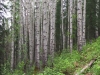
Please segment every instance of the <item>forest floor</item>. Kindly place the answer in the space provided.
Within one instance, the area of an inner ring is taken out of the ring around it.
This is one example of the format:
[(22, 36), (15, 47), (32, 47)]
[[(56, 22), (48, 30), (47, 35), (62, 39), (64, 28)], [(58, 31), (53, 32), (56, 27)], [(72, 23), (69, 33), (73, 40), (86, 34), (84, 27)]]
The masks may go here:
[[(54, 54), (56, 55), (54, 59), (53, 66), (54, 67), (49, 66), (51, 65), (51, 61), (49, 59), (48, 64), (48, 66), (44, 69), (41, 71), (36, 72), (32, 71), (34, 70), (34, 66), (33, 68), (29, 70), (25, 73), (23, 71), (24, 62), (22, 62), (18, 65), (18, 69), (17, 69), (12, 73), (11, 73), (9, 68), (5, 67), (2, 68), (4, 68), (3, 71), (3, 75), (100, 75), (100, 36), (99, 38), (95, 40), (91, 43), (87, 43), (83, 48), (82, 51), (79, 52), (78, 50), (73, 50), (72, 53), (68, 52), (66, 49), (64, 50), (60, 53), (61, 52)], [(7, 63), (6, 64), (7, 66)]]
[(56, 56), (54, 60), (54, 61), (53, 65), (54, 64), (53, 68), (47, 67), (46, 67), (44, 71), (38, 74), (39, 75), (100, 75), (100, 38), (98, 38), (98, 39), (91, 43), (92, 44), (88, 43), (87, 42), (86, 46), (84, 46), (81, 52), (77, 51), (78, 50), (73, 50), (73, 52), (71, 53), (69, 53), (65, 50), (59, 55)]

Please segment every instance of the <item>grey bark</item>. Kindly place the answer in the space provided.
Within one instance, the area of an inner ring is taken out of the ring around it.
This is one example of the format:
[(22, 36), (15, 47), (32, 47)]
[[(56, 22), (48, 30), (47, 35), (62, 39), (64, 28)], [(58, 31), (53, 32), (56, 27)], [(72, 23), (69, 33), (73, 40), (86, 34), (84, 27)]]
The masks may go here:
[(24, 45), (23, 40), (23, 25), (24, 27), (23, 22), (23, 18), (24, 20), (23, 13), (23, 7), (22, 0), (20, 0), (20, 27), (19, 40), (19, 46), (18, 55), (19, 53), (18, 58), (19, 63), (21, 60), (22, 48), (23, 43)]
[(85, 32), (86, 34), (85, 30), (86, 32), (86, 0), (84, 0), (84, 1), (83, 5), (84, 3), (83, 8), (83, 25), (82, 23), (83, 27), (83, 33), (82, 31), (83, 37), (83, 45), (87, 44), (86, 43)]
[(69, 42), (70, 36), (69, 37), (70, 32), (70, 3), (69, 5), (70, 1), (68, 0), (68, 24), (67, 37), (67, 47), (69, 50), (70, 46), (70, 40)]
[(99, 0), (97, 0), (96, 3), (96, 24), (95, 33), (96, 39), (99, 35), (97, 34), (99, 34), (98, 29), (98, 23), (99, 11)]
[(47, 9), (48, 5), (48, 2), (49, 1), (45, 0), (43, 2), (43, 66), (46, 66), (47, 64), (47, 60), (48, 46), (48, 34), (49, 28), (48, 15), (48, 10), (47, 12), (48, 8)]
[(72, 26), (73, 22), (72, 24), (73, 14), (73, 0), (70, 0), (70, 52), (72, 52), (73, 42), (73, 40), (72, 37), (73, 39), (72, 34)]
[(29, 36), (29, 53), (30, 61), (30, 65), (34, 64), (33, 63), (33, 53), (34, 49), (33, 45), (34, 46), (33, 41), (34, 37), (33, 39), (33, 29), (34, 31), (33, 27), (33, 23), (32, 20), (33, 22), (32, 17), (33, 19), (32, 15), (35, 15), (31, 13), (34, 13), (32, 11), (32, 7), (31, 0), (27, 1), (29, 2), (28, 5), (28, 24), (29, 22), (28, 26)]
[(54, 53), (54, 51), (55, 47), (54, 49), (55, 45), (55, 14), (56, 10), (55, 12), (56, 8), (56, 0), (51, 0), (50, 3), (50, 53), (51, 59), (51, 63), (53, 63)]
[(37, 68), (40, 68), (40, 13), (39, 15), (40, 11), (40, 0), (36, 0), (35, 5), (36, 5), (35, 14), (35, 20), (36, 18), (35, 23), (35, 37), (36, 41), (35, 48), (35, 64)]
[(81, 0), (77, 0), (77, 28), (78, 26), (77, 31), (77, 39), (78, 49), (79, 51), (82, 50), (82, 1)]
[(23, 11), (24, 9), (23, 15), (24, 19), (23, 20), (23, 25), (24, 23), (23, 30), (24, 31), (23, 34), (24, 32), (23, 39), (24, 43), (23, 41), (24, 45), (23, 43), (22, 47), (23, 45), (22, 49), (23, 47), (22, 52), (22, 60), (25, 61), (26, 61), (28, 54), (27, 56), (28, 46), (27, 47), (28, 39), (28, 15), (27, 10), (28, 12), (27, 8), (28, 10), (27, 1), (22, 0), (23, 4), (23, 8), (24, 6)]
[(63, 12), (64, 14), (63, 9), (63, 4), (64, 4), (63, 0), (61, 0), (61, 21), (62, 19), (61, 24), (62, 36), (62, 40), (63, 50), (65, 47), (65, 35), (64, 24), (64, 20), (63, 22), (64, 19)]
[(13, 9), (12, 14), (13, 12), (12, 24), (12, 31), (11, 35), (12, 33), (11, 39), (12, 43), (11, 41), (11, 71), (13, 71), (14, 67), (14, 28), (15, 16), (14, 18), (15, 14), (15, 6), (16, 0), (13, 1), (14, 5), (13, 3)]

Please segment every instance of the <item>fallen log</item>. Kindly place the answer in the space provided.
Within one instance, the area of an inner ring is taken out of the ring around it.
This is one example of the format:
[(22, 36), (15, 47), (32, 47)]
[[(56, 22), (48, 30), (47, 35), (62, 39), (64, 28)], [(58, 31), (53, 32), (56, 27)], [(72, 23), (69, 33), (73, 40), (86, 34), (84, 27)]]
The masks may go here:
[(96, 60), (97, 59), (92, 59), (87, 65), (83, 67), (83, 69), (79, 72), (74, 75), (79, 75), (85, 71), (85, 70), (91, 66), (92, 66), (92, 65)]

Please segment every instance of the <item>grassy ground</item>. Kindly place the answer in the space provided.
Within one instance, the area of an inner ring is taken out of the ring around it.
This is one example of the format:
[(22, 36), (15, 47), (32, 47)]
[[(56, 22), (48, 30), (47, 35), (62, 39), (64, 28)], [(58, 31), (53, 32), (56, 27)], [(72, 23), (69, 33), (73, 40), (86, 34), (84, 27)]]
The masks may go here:
[[(84, 46), (82, 51), (80, 52), (76, 50), (72, 50), (74, 51), (71, 53), (67, 52), (67, 50), (63, 50), (63, 51), (59, 56), (58, 53), (54, 59), (53, 67), (49, 67), (50, 65), (50, 61), (48, 61), (48, 67), (47, 67), (41, 72), (37, 72), (39, 73), (35, 74), (33, 70), (34, 70), (34, 67), (31, 69), (26, 72), (28, 73), (24, 73), (23, 70), (24, 62), (19, 63), (18, 67), (15, 71), (11, 73), (10, 70), (10, 68), (6, 66), (3, 67), (3, 75), (75, 75), (77, 73), (79, 73), (82, 68), (84, 68), (85, 65), (89, 63), (92, 59), (96, 59), (96, 60), (92, 65), (92, 66), (85, 70), (83, 73), (79, 74), (80, 75), (100, 75), (100, 38), (99, 38), (90, 44), (90, 43), (86, 44), (86, 46)], [(4, 64), (7, 65), (7, 64), (8, 63)]]
[(45, 70), (41, 73), (37, 74), (40, 75), (76, 75), (74, 74), (80, 72), (81, 69), (92, 60), (95, 59), (97, 60), (88, 68), (81, 74), (79, 75), (100, 75), (100, 39), (99, 37), (96, 41), (91, 44), (86, 44), (86, 46), (84, 46), (82, 52), (78, 52), (77, 50), (73, 50), (72, 54), (69, 53), (65, 50), (62, 52), (60, 56), (55, 57), (54, 61), (53, 65), (54, 63), (54, 67), (52, 68), (49, 67), (45, 68)]

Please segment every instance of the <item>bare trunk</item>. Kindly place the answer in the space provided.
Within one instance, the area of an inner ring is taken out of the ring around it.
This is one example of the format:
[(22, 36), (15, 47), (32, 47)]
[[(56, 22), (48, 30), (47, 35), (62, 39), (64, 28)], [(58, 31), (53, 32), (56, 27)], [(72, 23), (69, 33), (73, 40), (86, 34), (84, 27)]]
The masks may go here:
[(23, 5), (21, 0), (20, 1), (20, 27), (19, 40), (19, 48), (18, 55), (19, 53), (18, 57), (19, 63), (21, 60), (21, 55), (23, 47), (21, 46), (24, 44), (23, 41), (23, 29), (24, 23), (23, 18), (24, 20), (23, 14), (23, 10), (24, 12), (23, 8), (22, 4)]
[(35, 17), (36, 18), (35, 23), (35, 37), (36, 41), (34, 42), (36, 42), (35, 47), (35, 64), (36, 68), (40, 69), (38, 68), (40, 68), (40, 0), (36, 0), (35, 4), (36, 4)]
[(12, 34), (11, 32), (12, 36), (11, 39), (12, 37), (11, 48), (11, 71), (13, 71), (14, 67), (14, 29), (15, 17), (15, 8), (16, 0), (14, 0), (13, 3), (14, 3), (13, 8), (13, 12), (12, 10), (13, 15), (12, 22)]
[(47, 9), (48, 5), (48, 2), (49, 1), (45, 0), (43, 2), (43, 66), (46, 66), (47, 64), (47, 60), (48, 46), (48, 34), (49, 28), (48, 19), (47, 14), (48, 16), (48, 10), (47, 12), (48, 8)]
[(55, 45), (55, 14), (56, 10), (55, 12), (56, 8), (56, 0), (51, 0), (50, 5), (50, 51), (51, 59), (51, 63), (53, 63), (54, 53), (54, 51), (55, 47), (54, 49)]
[(24, 44), (22, 46), (22, 60), (25, 61), (26, 61), (27, 57), (28, 45), (27, 47), (28, 39), (28, 17), (27, 8), (28, 10), (27, 5), (27, 1), (22, 1), (23, 3), (23, 8), (24, 6), (23, 10), (24, 10), (23, 14), (24, 20), (23, 18), (24, 22), (23, 25), (24, 23), (23, 32), (24, 30), (23, 34), (24, 32), (23, 38), (24, 43), (23, 41)]
[(34, 47), (33, 40), (34, 39), (33, 36), (34, 38), (33, 33), (33, 29), (34, 31), (32, 24), (33, 26), (32, 20), (33, 22), (32, 17), (33, 19), (32, 14), (33, 16), (32, 12), (32, 8), (31, 1), (27, 1), (29, 2), (28, 5), (28, 23), (29, 23), (28, 27), (29, 35), (29, 52), (30, 64), (31, 66), (33, 63), (33, 53), (34, 49), (33, 45)]
[(85, 33), (86, 27), (86, 0), (84, 0), (84, 4), (83, 11), (83, 34), (82, 32), (83, 36), (83, 45), (87, 44), (86, 43)]
[(70, 40), (69, 42), (70, 37), (69, 32), (70, 34), (70, 3), (69, 5), (70, 1), (68, 0), (68, 25), (67, 38), (67, 48), (70, 49)]
[(98, 36), (98, 32), (99, 34), (98, 29), (98, 23), (99, 11), (99, 0), (97, 0), (96, 5), (96, 24), (95, 33), (96, 39)]
[(72, 52), (73, 42), (73, 41), (72, 37), (73, 39), (72, 34), (72, 26), (73, 22), (72, 24), (73, 14), (73, 7), (72, 3), (73, 5), (73, 0), (70, 0), (70, 52)]
[(62, 40), (63, 50), (65, 47), (65, 33), (64, 30), (65, 32), (64, 27), (64, 21), (63, 17), (64, 19), (63, 12), (64, 14), (63, 9), (63, 3), (64, 5), (63, 0), (61, 0), (61, 21), (62, 19), (61, 23), (62, 21), (61, 25), (62, 35)]
[(78, 26), (77, 31), (77, 39), (78, 49), (79, 51), (82, 50), (82, 1), (81, 0), (77, 0), (77, 28)]

